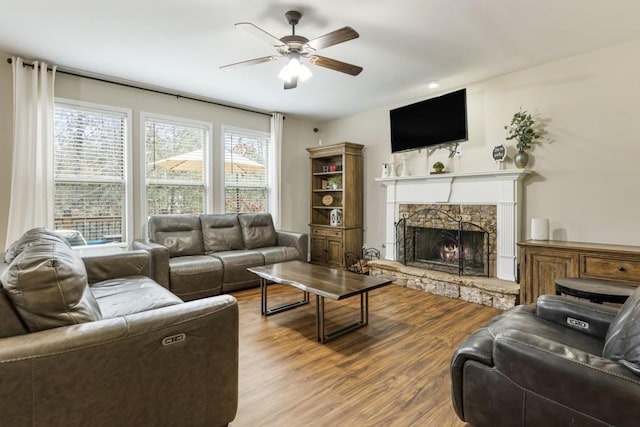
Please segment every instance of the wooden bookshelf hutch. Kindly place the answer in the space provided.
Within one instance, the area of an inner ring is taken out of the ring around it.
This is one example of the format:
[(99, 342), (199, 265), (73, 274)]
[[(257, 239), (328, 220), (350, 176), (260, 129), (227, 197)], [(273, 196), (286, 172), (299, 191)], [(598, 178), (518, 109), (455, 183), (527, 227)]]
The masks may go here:
[[(310, 202), (310, 223), (311, 263), (332, 267), (345, 268), (345, 253), (350, 252), (360, 255), (362, 251), (363, 233), (363, 145), (345, 142), (337, 144), (307, 148), (310, 164), (311, 177)], [(333, 209), (339, 209), (342, 214), (342, 225), (331, 226), (330, 216)], [(328, 183), (330, 177), (341, 177), (341, 184), (335, 189), (329, 188)]]

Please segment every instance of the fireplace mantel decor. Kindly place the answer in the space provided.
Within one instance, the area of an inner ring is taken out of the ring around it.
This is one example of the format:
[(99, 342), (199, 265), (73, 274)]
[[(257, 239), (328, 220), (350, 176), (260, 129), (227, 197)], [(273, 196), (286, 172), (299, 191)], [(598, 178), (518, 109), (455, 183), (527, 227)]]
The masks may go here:
[(496, 277), (503, 280), (515, 281), (517, 269), (517, 243), (520, 239), (520, 231), (521, 215), (520, 211), (522, 178), (532, 171), (519, 169), (468, 173), (452, 173), (439, 175), (379, 178), (374, 179), (386, 186), (385, 257), (387, 260), (396, 261), (396, 223), (401, 219), (399, 212), (401, 204), (429, 204), (492, 205), (496, 206)]

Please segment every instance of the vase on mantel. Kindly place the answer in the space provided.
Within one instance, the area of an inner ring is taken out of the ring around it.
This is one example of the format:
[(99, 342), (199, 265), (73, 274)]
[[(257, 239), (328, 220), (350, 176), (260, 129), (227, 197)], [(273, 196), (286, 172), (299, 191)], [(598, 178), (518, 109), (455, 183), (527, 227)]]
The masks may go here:
[(514, 162), (516, 167), (521, 169), (526, 167), (527, 163), (528, 165), (529, 158), (528, 154), (524, 151), (519, 151), (514, 157)]
[(402, 160), (401, 169), (401, 177), (406, 177), (410, 176), (408, 165), (408, 159), (403, 158)]

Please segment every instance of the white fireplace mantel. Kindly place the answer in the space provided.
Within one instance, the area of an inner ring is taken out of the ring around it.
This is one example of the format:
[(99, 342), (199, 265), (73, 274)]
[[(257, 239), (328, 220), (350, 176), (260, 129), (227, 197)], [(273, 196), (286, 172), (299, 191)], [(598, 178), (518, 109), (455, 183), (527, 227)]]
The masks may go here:
[(520, 169), (469, 173), (452, 173), (418, 176), (379, 178), (374, 179), (386, 186), (386, 259), (395, 261), (396, 247), (395, 225), (399, 219), (399, 205), (404, 204), (481, 204), (497, 206), (497, 242), (496, 275), (499, 279), (516, 281), (517, 244), (519, 240), (520, 221), (521, 215), (520, 211), (521, 185), (522, 178), (531, 171)]

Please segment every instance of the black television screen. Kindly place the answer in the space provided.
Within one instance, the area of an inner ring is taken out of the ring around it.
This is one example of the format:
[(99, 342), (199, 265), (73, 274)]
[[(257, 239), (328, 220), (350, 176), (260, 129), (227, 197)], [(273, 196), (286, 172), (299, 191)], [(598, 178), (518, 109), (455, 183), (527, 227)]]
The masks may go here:
[(390, 110), (391, 146), (393, 152), (407, 151), (424, 147), (449, 143), (464, 141), (468, 139), (466, 105), (466, 89), (462, 89), (455, 92), (432, 98), (413, 104)]

